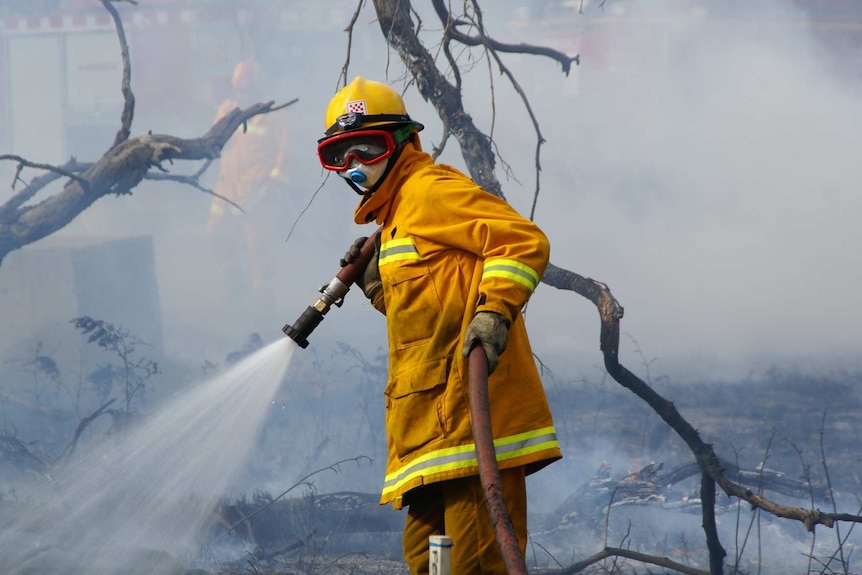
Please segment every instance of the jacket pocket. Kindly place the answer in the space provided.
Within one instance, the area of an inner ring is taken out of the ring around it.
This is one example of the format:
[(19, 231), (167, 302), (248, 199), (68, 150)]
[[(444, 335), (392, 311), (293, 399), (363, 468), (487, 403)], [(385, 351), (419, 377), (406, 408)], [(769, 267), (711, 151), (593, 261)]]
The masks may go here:
[(449, 356), (419, 364), (392, 377), (385, 392), (387, 409), (386, 418), (387, 431), (400, 459), (446, 434), (446, 416), (445, 393), (450, 361)]
[(436, 287), (427, 266), (401, 265), (389, 270), (390, 278), (390, 291), (386, 296), (386, 310), (394, 315), (390, 320), (390, 336), (393, 340), (396, 349), (403, 349), (422, 344), (432, 337), (442, 316), (442, 308)]

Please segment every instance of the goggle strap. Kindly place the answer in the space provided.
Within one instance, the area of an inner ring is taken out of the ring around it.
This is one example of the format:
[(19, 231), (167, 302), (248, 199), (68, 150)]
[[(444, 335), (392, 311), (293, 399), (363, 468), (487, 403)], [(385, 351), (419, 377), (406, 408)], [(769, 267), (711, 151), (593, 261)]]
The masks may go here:
[(411, 121), (410, 123), (392, 132), (396, 143), (400, 143), (406, 140), (418, 125), (418, 123)]

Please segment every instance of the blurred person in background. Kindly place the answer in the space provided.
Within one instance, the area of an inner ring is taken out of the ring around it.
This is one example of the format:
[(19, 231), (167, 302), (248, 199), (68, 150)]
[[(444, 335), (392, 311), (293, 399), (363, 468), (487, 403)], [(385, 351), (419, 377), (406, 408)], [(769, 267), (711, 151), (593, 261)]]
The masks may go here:
[[(488, 359), (489, 404), (502, 489), (523, 556), (527, 538), (526, 476), (562, 457), (544, 389), (533, 358), (521, 310), (537, 286), (549, 259), (549, 243), (542, 231), (503, 200), (483, 190), (472, 179), (450, 166), (438, 164), (422, 148), (418, 133), (424, 126), (411, 119), (399, 94), (386, 84), (357, 77), (333, 97), (326, 110), (325, 135), (317, 144), (322, 167), (341, 176), (360, 197), (353, 219), (358, 225), (375, 222), (382, 227), (375, 239), (378, 248), (357, 284), (375, 308), (386, 316), (389, 345), (388, 383), (385, 391), (388, 458), (381, 503), (408, 509), (403, 536), (404, 557), (413, 575), (428, 574), (429, 536), (446, 535), (452, 538), (451, 571), (458, 574), (506, 574), (506, 567), (497, 542), (478, 472), (467, 391), (468, 355), (474, 346), (481, 345)], [(342, 258), (341, 266), (353, 261), (367, 238), (359, 238)]]
[[(228, 141), (221, 153), (215, 192), (241, 206), (242, 211), (217, 197), (211, 200), (207, 229), (219, 273), (225, 282), (231, 296), (240, 297), (260, 294), (269, 284), (268, 270), (274, 269), (269, 257), (273, 249), (285, 240), (287, 215), (282, 213), (288, 193), (288, 173), (293, 153), (286, 113), (280, 110), (269, 114), (260, 114), (248, 120), (246, 131), (241, 125)], [(232, 110), (270, 99), (263, 97), (261, 69), (253, 59), (246, 59), (236, 64), (231, 79), (232, 95), (220, 104), (214, 122)]]

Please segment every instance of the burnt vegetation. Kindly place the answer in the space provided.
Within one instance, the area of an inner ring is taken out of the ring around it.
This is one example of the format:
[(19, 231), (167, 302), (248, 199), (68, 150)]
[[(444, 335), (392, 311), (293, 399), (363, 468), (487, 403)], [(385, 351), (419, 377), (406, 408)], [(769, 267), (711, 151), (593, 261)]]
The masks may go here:
[[(769, 382), (728, 384), (693, 394), (689, 385), (647, 381), (621, 363), (618, 350), (624, 309), (606, 284), (551, 263), (542, 282), (591, 301), (599, 315), (598, 339), (606, 373), (619, 387), (610, 390), (607, 380), (551, 388), (550, 395), (566, 449), (592, 451), (596, 441), (618, 442), (631, 457), (626, 469), (603, 461), (587, 483), (570, 486), (571, 494), (555, 510), (533, 513), (529, 561), (538, 573), (644, 573), (661, 569), (697, 575), (769, 571), (763, 546), (767, 530), (779, 530), (808, 560), (809, 573), (851, 573), (854, 556), (845, 541), (858, 521), (859, 453), (854, 440), (838, 441), (830, 453), (824, 446), (825, 436), (854, 437), (862, 408), (855, 399), (859, 374), (839, 374), (817, 380), (791, 373), (773, 373)], [(102, 157), (90, 163), (73, 158), (57, 166), (9, 154), (0, 159), (17, 163), (12, 197), (0, 206), (0, 262), (9, 253), (57, 231), (103, 196), (128, 195), (144, 179), (179, 181), (212, 195), (198, 180), (234, 132), (255, 115), (270, 113), (290, 104), (265, 102), (231, 112), (198, 138), (185, 139), (163, 134), (132, 135), (135, 102), (122, 20), (111, 0), (100, 0), (114, 20), (123, 59), (122, 90), (125, 104), (114, 143)], [(377, 507), (376, 497), (361, 493), (318, 494), (309, 478), (303, 494), (289, 497), (262, 492), (223, 502), (214, 515), (211, 547), (232, 542), (246, 551), (242, 560), (226, 567), (225, 573), (404, 572), (397, 558), (400, 514)], [(473, 49), (516, 90), (532, 120), (536, 154), (533, 207), (540, 198), (540, 157), (544, 139), (525, 90), (504, 63), (507, 53), (554, 59), (567, 75), (580, 57), (543, 47), (498, 42), (484, 26), (479, 1), (453, 3), (431, 0), (441, 33), (436, 55), (419, 38), (424, 24), (409, 0), (372, 0), (374, 16), (386, 41), (405, 66), (405, 81), (437, 110), (445, 132), (433, 150), (437, 156), (453, 137), (459, 146), (472, 178), (491, 193), (503, 197), (493, 139), (476, 128), (462, 99), (463, 48)], [(149, 380), (160, 372), (157, 363), (135, 354), (141, 342), (121, 328), (93, 318), (75, 318), (75, 326), (93, 343), (118, 356), (119, 363), (79, 379), (77, 388), (65, 382), (50, 356), (39, 349), (25, 365), (35, 384), (34, 418), (44, 426), (40, 441), (19, 436), (16, 429), (4, 425), (0, 433), (0, 462), (17, 473), (44, 473), (72, 454), (79, 439), (101, 415), (112, 415), (115, 430), (128, 422)], [(78, 421), (64, 426), (38, 400), (40, 382), (68, 394)], [(688, 539), (669, 541), (661, 536), (661, 515), (694, 518)], [(176, 160), (202, 160), (204, 165), (191, 176), (173, 175), (167, 166)], [(65, 181), (60, 192), (36, 204), (28, 202), (58, 179)], [(773, 430), (769, 421), (786, 418), (787, 411), (797, 412), (798, 426)], [(86, 384), (100, 401), (88, 408), (79, 399)], [(359, 13), (369, 7), (360, 0), (346, 31), (350, 38)], [(362, 556), (367, 550), (386, 559), (370, 566)], [(21, 176), (26, 168), (44, 172), (27, 181)], [(6, 509), (23, 504), (5, 497), (0, 502)], [(349, 79), (349, 53), (340, 78)], [(106, 386), (121, 391), (115, 397), (104, 392)], [(254, 351), (246, 345), (237, 354)]]

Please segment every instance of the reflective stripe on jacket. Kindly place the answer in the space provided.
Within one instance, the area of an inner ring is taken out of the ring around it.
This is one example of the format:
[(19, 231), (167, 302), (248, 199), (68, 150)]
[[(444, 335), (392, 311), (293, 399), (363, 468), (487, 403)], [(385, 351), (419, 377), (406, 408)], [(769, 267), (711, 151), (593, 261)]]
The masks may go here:
[(489, 382), (489, 401), (499, 468), (525, 466), (528, 474), (561, 457), (548, 403), (534, 360), (520, 311), (539, 282), (549, 258), (549, 242), (536, 225), (518, 214), (509, 204), (478, 187), (472, 180), (449, 166), (435, 164), (430, 156), (408, 144), (381, 188), (356, 213), (357, 222), (376, 219), (382, 226), (379, 266), (383, 287), (389, 337), (389, 380), (385, 391), (388, 463), (381, 501), (401, 508), (404, 494), (420, 485), (477, 474), (467, 394), (467, 361), (461, 354), (463, 335), (476, 311), (495, 311), (510, 320), (511, 326), (507, 348)]

